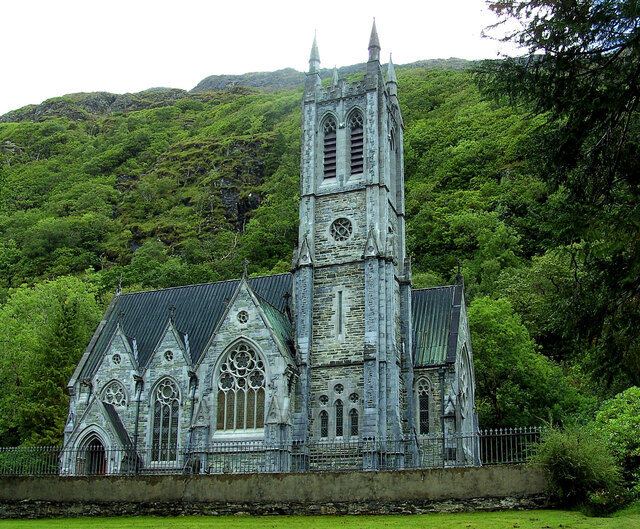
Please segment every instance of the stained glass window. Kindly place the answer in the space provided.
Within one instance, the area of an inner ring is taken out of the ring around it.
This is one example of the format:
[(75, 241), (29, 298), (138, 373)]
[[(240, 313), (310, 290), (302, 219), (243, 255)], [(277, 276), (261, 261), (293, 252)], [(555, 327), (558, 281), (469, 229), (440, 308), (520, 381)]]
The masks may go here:
[(220, 367), (218, 379), (217, 429), (222, 431), (249, 430), (260, 429), (264, 427), (265, 375), (264, 364), (252, 347), (245, 343), (239, 343), (228, 355)]

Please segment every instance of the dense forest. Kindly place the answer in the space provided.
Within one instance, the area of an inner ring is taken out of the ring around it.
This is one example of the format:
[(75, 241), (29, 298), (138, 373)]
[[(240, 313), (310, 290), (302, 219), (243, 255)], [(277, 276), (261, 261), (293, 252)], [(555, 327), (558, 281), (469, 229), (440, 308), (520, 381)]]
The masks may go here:
[[(0, 445), (60, 443), (67, 407), (66, 384), (105, 307), (119, 285), (125, 292), (239, 277), (245, 257), (252, 275), (288, 271), (297, 234), (301, 88), (266, 90), (237, 86), (217, 91), (156, 90), (134, 94), (73, 94), (0, 117)], [(475, 69), (409, 68), (398, 70), (399, 96), (405, 124), (407, 239), (413, 262), (415, 288), (451, 283), (459, 266), (465, 279), (477, 379), (477, 403), (481, 426), (495, 427), (590, 421), (612, 397), (640, 383), (637, 319), (638, 215), (637, 182), (614, 178), (604, 198), (588, 188), (597, 184), (579, 179), (581, 167), (574, 163), (565, 170), (575, 182), (549, 174), (549, 163), (559, 139), (548, 136), (565, 117), (548, 108), (514, 102), (500, 87), (494, 65)], [(637, 157), (637, 114), (630, 123)]]

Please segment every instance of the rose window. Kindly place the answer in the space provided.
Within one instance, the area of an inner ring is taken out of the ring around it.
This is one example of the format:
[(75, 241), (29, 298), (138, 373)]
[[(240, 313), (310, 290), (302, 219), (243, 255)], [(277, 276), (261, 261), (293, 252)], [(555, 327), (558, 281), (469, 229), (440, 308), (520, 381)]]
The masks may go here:
[(243, 324), (247, 323), (249, 316), (247, 311), (242, 310), (237, 314), (237, 318), (240, 323)]
[(335, 240), (340, 242), (345, 241), (351, 236), (353, 229), (352, 224), (350, 220), (346, 218), (339, 218), (334, 221), (331, 225), (330, 230), (331, 235)]

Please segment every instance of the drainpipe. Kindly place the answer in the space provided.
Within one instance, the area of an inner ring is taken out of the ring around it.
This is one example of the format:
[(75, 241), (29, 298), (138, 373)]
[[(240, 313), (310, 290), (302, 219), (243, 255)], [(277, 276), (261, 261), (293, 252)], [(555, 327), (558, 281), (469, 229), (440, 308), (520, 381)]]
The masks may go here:
[(137, 474), (139, 471), (138, 441), (139, 431), (139, 418), (141, 397), (143, 386), (143, 381), (142, 377), (138, 375), (134, 375), (137, 396), (136, 409), (135, 423), (134, 432), (134, 453), (136, 458), (135, 467), (135, 473)]
[[(189, 379), (189, 383), (191, 390), (191, 402), (190, 419), (190, 423), (189, 434), (186, 448), (188, 451), (190, 457), (191, 454), (191, 447), (193, 432), (193, 420), (195, 404), (195, 394), (198, 384), (198, 379), (195, 371), (189, 370), (188, 373)], [(185, 465), (187, 462), (185, 460)]]
[(440, 368), (438, 371), (440, 386), (441, 419), (442, 441), (442, 466), (445, 467), (445, 457), (446, 453), (445, 440), (445, 421), (444, 412), (445, 414), (444, 405), (444, 377), (445, 373), (444, 368)]

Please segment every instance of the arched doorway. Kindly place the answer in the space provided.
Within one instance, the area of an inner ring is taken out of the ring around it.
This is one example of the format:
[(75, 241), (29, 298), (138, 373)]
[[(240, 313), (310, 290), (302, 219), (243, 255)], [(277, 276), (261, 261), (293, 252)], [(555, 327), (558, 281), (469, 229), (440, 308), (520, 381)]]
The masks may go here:
[(78, 475), (104, 475), (106, 472), (106, 454), (104, 446), (98, 437), (92, 436), (83, 444), (78, 453), (76, 468)]

